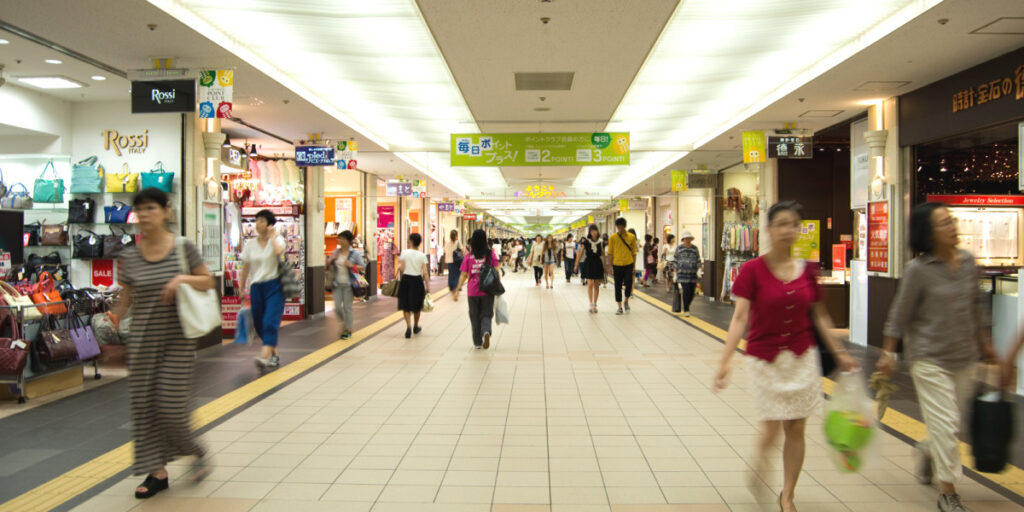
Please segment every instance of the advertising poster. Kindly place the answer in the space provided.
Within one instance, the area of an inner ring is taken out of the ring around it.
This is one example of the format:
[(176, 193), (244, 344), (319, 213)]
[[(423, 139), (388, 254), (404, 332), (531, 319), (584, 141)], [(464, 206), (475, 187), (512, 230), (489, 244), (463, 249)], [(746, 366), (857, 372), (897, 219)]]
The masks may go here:
[(671, 190), (674, 192), (684, 191), (688, 190), (687, 185), (687, 172), (685, 171), (673, 170), (675, 171), (671, 171)]
[(889, 272), (889, 238), (890, 206), (888, 201), (868, 202), (868, 213), (867, 217), (868, 231), (867, 243), (868, 257), (868, 272)]
[(233, 106), (233, 70), (204, 70), (200, 72), (199, 85), (199, 118), (231, 118)]
[(744, 163), (761, 163), (766, 162), (767, 153), (766, 146), (765, 135), (763, 131), (744, 131), (742, 134), (742, 146)]
[(847, 252), (848, 246), (845, 244), (834, 244), (832, 247), (832, 266), (833, 270), (842, 270), (847, 268)]
[(802, 220), (800, 236), (791, 248), (791, 254), (794, 258), (798, 258), (814, 262), (820, 262), (820, 220)]
[(378, 215), (377, 222), (377, 228), (394, 228), (395, 208), (393, 205), (378, 205), (377, 210)]
[(608, 165), (630, 165), (630, 136), (628, 132), (602, 133), (581, 132), (577, 133), (528, 133), (496, 134), (451, 134), (451, 165), (484, 167), (507, 166), (548, 166), (571, 165), (589, 166)]
[(113, 286), (114, 282), (113, 273), (113, 260), (109, 259), (94, 259), (92, 262), (92, 286)]

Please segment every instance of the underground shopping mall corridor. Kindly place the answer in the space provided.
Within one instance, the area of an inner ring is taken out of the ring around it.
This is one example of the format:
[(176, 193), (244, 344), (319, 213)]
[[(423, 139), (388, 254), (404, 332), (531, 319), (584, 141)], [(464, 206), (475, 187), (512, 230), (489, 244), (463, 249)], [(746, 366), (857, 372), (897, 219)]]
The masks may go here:
[[(578, 280), (549, 289), (535, 287), (529, 275), (508, 273), (505, 277), (512, 322), (496, 327), (490, 350), (473, 350), (464, 296), (455, 304), (448, 295), (438, 300), (435, 311), (423, 314), (423, 332), (409, 340), (403, 338), (404, 325), (393, 316), (355, 333), (354, 347), (335, 356), (311, 355), (327, 362), (301, 360), (292, 364), (304, 368), (278, 387), (257, 381), (232, 393), (232, 405), (213, 404), (198, 410), (199, 421), (211, 421), (200, 436), (213, 453), (214, 472), (198, 486), (185, 485), (188, 460), (170, 465), (171, 489), (142, 504), (130, 495), (139, 479), (123, 474), (96, 487), (74, 486), (74, 475), (62, 477), (60, 485), (87, 497), (74, 511), (288, 511), (698, 512), (769, 510), (781, 482), (779, 463), (758, 476), (757, 485), (767, 492), (753, 495), (746, 486), (757, 429), (743, 371), (736, 371), (732, 387), (716, 395), (709, 387), (722, 343), (663, 309), (667, 306), (651, 297), (633, 299), (631, 314), (616, 317), (610, 286), (602, 291), (598, 314), (588, 314), (585, 290)], [(827, 455), (818, 415), (810, 419), (806, 462), (797, 495), (803, 511), (910, 512), (932, 510), (935, 492), (915, 483), (909, 444), (886, 433), (878, 444), (879, 459), (858, 475), (840, 474)], [(1018, 505), (978, 483), (968, 480), (958, 489), (978, 512), (1018, 510)], [(83, 477), (102, 463), (128, 467), (130, 453), (117, 449), (75, 470)]]

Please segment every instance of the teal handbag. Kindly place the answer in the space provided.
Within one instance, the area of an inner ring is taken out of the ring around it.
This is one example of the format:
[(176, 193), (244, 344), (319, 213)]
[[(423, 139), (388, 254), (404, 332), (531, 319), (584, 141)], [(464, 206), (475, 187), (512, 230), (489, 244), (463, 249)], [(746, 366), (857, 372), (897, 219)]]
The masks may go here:
[[(35, 203), (64, 203), (64, 181), (58, 177), (53, 162), (49, 161), (40, 176), (35, 180), (33, 192), (33, 199)], [(44, 179), (48, 170), (53, 170), (53, 180)]]
[(174, 173), (170, 171), (165, 171), (163, 167), (163, 163), (158, 161), (154, 166), (154, 168), (148, 172), (141, 174), (142, 178), (142, 188), (156, 188), (167, 193), (172, 193), (172, 188)]
[(105, 171), (102, 165), (97, 164), (98, 160), (96, 156), (92, 156), (73, 165), (72, 170), (70, 192), (73, 194), (98, 194), (103, 192), (102, 186)]

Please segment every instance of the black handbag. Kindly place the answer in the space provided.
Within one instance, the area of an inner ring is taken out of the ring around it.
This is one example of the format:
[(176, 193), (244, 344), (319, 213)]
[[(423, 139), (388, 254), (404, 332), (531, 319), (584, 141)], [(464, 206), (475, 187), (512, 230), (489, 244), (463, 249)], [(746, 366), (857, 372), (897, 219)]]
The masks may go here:
[(103, 235), (103, 254), (106, 259), (117, 259), (124, 249), (135, 245), (135, 237), (128, 233), (127, 230), (122, 230), (118, 234), (112, 226), (109, 235)]
[(85, 199), (72, 199), (69, 203), (69, 210), (68, 223), (77, 224), (87, 224), (95, 222), (95, 201), (89, 197)]
[(103, 238), (90, 231), (82, 229), (74, 237), (74, 244), (73, 242), (74, 253), (73, 257), (80, 259), (95, 259), (103, 257)]
[(54, 251), (42, 257), (42, 263), (46, 265), (58, 265), (62, 264), (62, 259), (60, 254), (58, 251)]
[(680, 289), (679, 285), (675, 284), (673, 287), (673, 293), (672, 313), (678, 313), (682, 311), (682, 301)]
[(41, 222), (38, 221), (33, 223), (25, 224), (23, 229), (24, 234), (28, 236), (24, 244), (27, 246), (36, 246), (40, 245), (40, 238), (42, 226)]
[(975, 466), (978, 472), (997, 473), (1002, 472), (1009, 460), (1010, 448), (1015, 433), (1014, 422), (1015, 415), (1014, 404), (1001, 389), (982, 383), (979, 387), (972, 403), (970, 426), (970, 437)]
[(480, 270), (478, 287), (480, 291), (493, 296), (500, 296), (506, 292), (500, 280), (497, 270), (491, 265), (490, 261), (486, 260)]

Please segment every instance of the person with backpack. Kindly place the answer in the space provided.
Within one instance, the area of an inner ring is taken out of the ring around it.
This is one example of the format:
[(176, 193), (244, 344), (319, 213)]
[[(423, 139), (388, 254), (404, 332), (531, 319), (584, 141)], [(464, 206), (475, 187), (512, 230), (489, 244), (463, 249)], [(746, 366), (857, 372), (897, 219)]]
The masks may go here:
[[(620, 315), (630, 312), (629, 300), (632, 295), (636, 257), (638, 250), (636, 235), (626, 230), (627, 220), (621, 217), (615, 220), (616, 233), (609, 236), (607, 249), (614, 281), (615, 298), (618, 308), (615, 315)], [(625, 288), (625, 300), (623, 300), (623, 288)]]
[(495, 297), (479, 289), (480, 272), (485, 263), (496, 269), (499, 264), (499, 260), (497, 256), (488, 245), (486, 234), (483, 229), (476, 229), (472, 235), (470, 241), (470, 254), (465, 256), (462, 264), (460, 281), (452, 293), (452, 301), (456, 303), (463, 286), (467, 286), (467, 293), (473, 342), (476, 349), (489, 349), (490, 343)]

